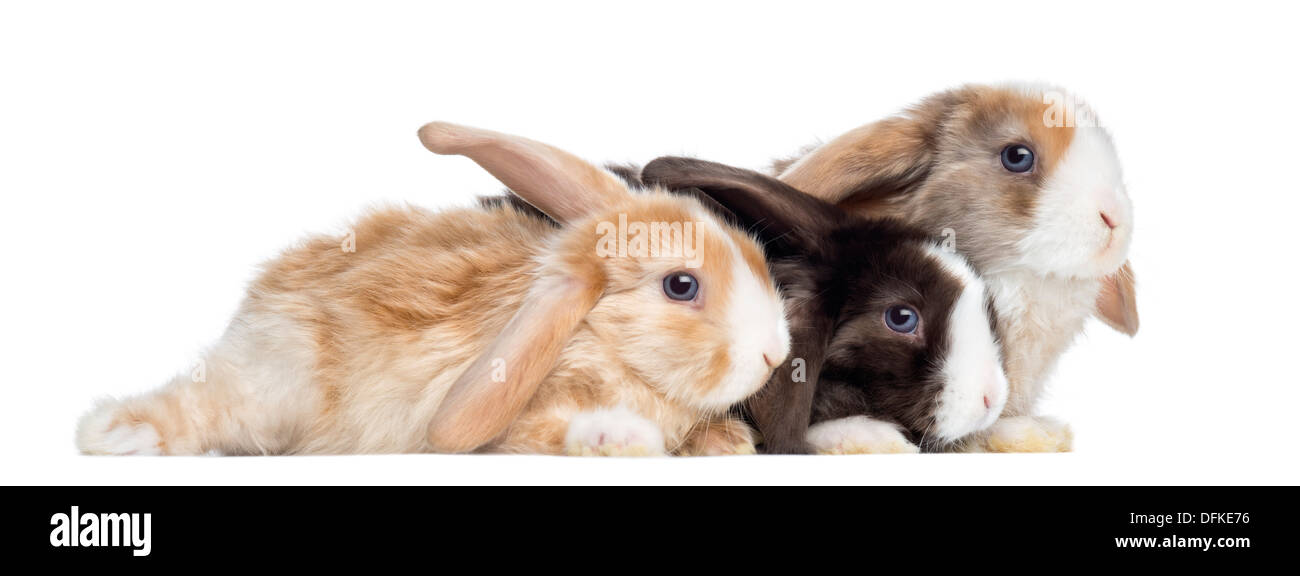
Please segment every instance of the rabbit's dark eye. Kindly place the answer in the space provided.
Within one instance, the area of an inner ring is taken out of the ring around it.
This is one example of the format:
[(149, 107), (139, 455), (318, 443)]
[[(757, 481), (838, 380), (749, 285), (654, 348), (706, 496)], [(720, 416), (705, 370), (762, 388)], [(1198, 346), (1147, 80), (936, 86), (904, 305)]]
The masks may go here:
[(1019, 144), (1013, 144), (1004, 148), (1001, 153), (1001, 161), (1004, 168), (1011, 172), (1018, 173), (1028, 172), (1034, 166), (1034, 154), (1027, 146)]
[(671, 274), (665, 277), (663, 281), (663, 286), (665, 294), (671, 299), (681, 301), (689, 301), (695, 299), (699, 290), (699, 283), (697, 279), (690, 274), (680, 272)]
[(886, 325), (892, 330), (899, 333), (908, 334), (914, 333), (919, 325), (920, 315), (915, 309), (909, 306), (899, 305), (895, 305), (886, 310), (884, 317)]

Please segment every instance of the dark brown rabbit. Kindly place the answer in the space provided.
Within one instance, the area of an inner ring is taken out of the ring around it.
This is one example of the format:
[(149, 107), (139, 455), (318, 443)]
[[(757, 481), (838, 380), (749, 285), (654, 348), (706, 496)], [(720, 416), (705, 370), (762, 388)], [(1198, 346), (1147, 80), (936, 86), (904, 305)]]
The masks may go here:
[(644, 167), (640, 178), (650, 184), (711, 198), (727, 210), (727, 216), (766, 243), (766, 252), (786, 302), (792, 345), (789, 361), (777, 369), (765, 387), (745, 404), (744, 411), (759, 430), (766, 453), (845, 452), (888, 452), (945, 449), (995, 422), (1009, 393), (993, 331), (992, 309), (983, 284), (962, 258), (932, 243), (924, 232), (890, 220), (875, 221), (853, 215), (761, 173), (694, 159), (669, 157), (657, 159)]

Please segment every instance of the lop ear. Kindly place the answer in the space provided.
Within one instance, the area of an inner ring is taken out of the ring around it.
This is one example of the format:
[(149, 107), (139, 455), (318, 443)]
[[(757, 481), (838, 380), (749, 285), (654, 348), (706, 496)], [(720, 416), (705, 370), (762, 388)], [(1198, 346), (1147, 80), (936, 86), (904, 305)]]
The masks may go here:
[(789, 246), (797, 250), (811, 250), (822, 242), (825, 234), (845, 217), (842, 211), (829, 203), (807, 195), (775, 178), (753, 171), (702, 160), (678, 157), (662, 157), (651, 162), (642, 169), (642, 181), (675, 190), (694, 189), (724, 208), (740, 226), (747, 228), (769, 243), (769, 247)]
[(597, 278), (583, 278), (573, 275), (544, 276), (531, 288), (522, 305), (499, 335), (453, 384), (445, 396), (428, 428), (428, 442), (435, 451), (449, 453), (470, 452), (488, 443), (506, 429), (522, 411), (551, 370), (574, 331), (601, 296), (603, 283)]
[(807, 436), (811, 421), (815, 392), (835, 321), (823, 313), (813, 299), (788, 299), (792, 348), (785, 364), (776, 368), (766, 385), (745, 403), (744, 407), (754, 422), (762, 438), (763, 452), (770, 454), (803, 454), (809, 452)]
[(804, 192), (856, 212), (872, 212), (884, 202), (905, 193), (928, 176), (935, 157), (934, 144), (944, 117), (955, 102), (956, 93), (948, 92), (929, 97), (903, 114), (854, 129), (821, 146), (789, 165), (778, 175), (779, 179)]
[(612, 174), (555, 147), (522, 137), (442, 122), (433, 122), (422, 127), (418, 134), (423, 145), (436, 154), (466, 156), (477, 163), (521, 198), (560, 223), (571, 222), (609, 206), (629, 193), (626, 184)]
[(1112, 328), (1129, 336), (1135, 336), (1139, 328), (1139, 319), (1136, 300), (1135, 278), (1130, 261), (1126, 261), (1119, 270), (1103, 279), (1102, 288), (1096, 303), (1097, 317)]

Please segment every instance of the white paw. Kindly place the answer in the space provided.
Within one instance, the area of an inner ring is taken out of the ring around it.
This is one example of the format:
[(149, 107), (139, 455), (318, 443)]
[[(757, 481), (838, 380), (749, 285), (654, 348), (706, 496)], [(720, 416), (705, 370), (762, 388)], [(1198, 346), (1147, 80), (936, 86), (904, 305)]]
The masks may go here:
[(983, 435), (983, 447), (989, 452), (1014, 452), (1018, 453), (1029, 452), (1068, 452), (1072, 450), (1073, 433), (1069, 425), (1051, 418), (1036, 416), (1018, 416), (1002, 418), (996, 421)]
[(152, 424), (145, 422), (131, 422), (120, 412), (120, 404), (110, 401), (100, 403), (96, 408), (82, 417), (78, 424), (76, 441), (80, 451), (86, 454), (109, 455), (162, 455), (161, 438)]
[(910, 442), (896, 425), (862, 416), (854, 416), (818, 423), (810, 428), (807, 437), (808, 442), (815, 451), (822, 454), (886, 454), (919, 453), (919, 448)]
[(665, 442), (661, 428), (653, 422), (622, 407), (611, 409), (601, 409), (577, 413), (570, 421), (565, 439), (566, 453), (575, 456), (665, 456)]

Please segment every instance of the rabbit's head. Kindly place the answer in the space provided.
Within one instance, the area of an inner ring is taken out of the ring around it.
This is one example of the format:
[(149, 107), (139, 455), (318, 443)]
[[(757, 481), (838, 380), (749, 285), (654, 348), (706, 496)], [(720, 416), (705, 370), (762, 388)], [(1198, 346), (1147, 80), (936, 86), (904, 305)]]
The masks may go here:
[(1061, 89), (1035, 85), (996, 86), (972, 85), (932, 95), (899, 115), (854, 129), (790, 163), (777, 163), (780, 179), (805, 192), (870, 217), (894, 217), (921, 228), (934, 237), (946, 236), (983, 276), (1024, 270), (1037, 275), (1102, 280), (1104, 286), (1097, 308), (1098, 316), (1117, 330), (1133, 335), (1138, 327), (1132, 270), (1126, 261), (1134, 227), (1133, 207), (1126, 190), (1113, 141), (1087, 105)]
[(435, 153), (464, 155), (474, 160), (521, 198), (561, 224), (537, 269), (537, 278), (516, 315), (501, 334), (453, 386), (430, 429), (430, 443), (444, 451), (465, 451), (488, 441), (511, 421), (556, 363), (569, 340), (581, 324), (617, 363), (590, 375), (595, 386), (608, 379), (636, 378), (660, 390), (667, 398), (706, 413), (721, 412), (757, 391), (785, 358), (790, 344), (783, 304), (775, 288), (760, 244), (743, 232), (721, 222), (701, 201), (655, 190), (633, 193), (622, 179), (554, 147), (520, 137), (444, 123), (432, 123), (420, 130), (421, 141)]

